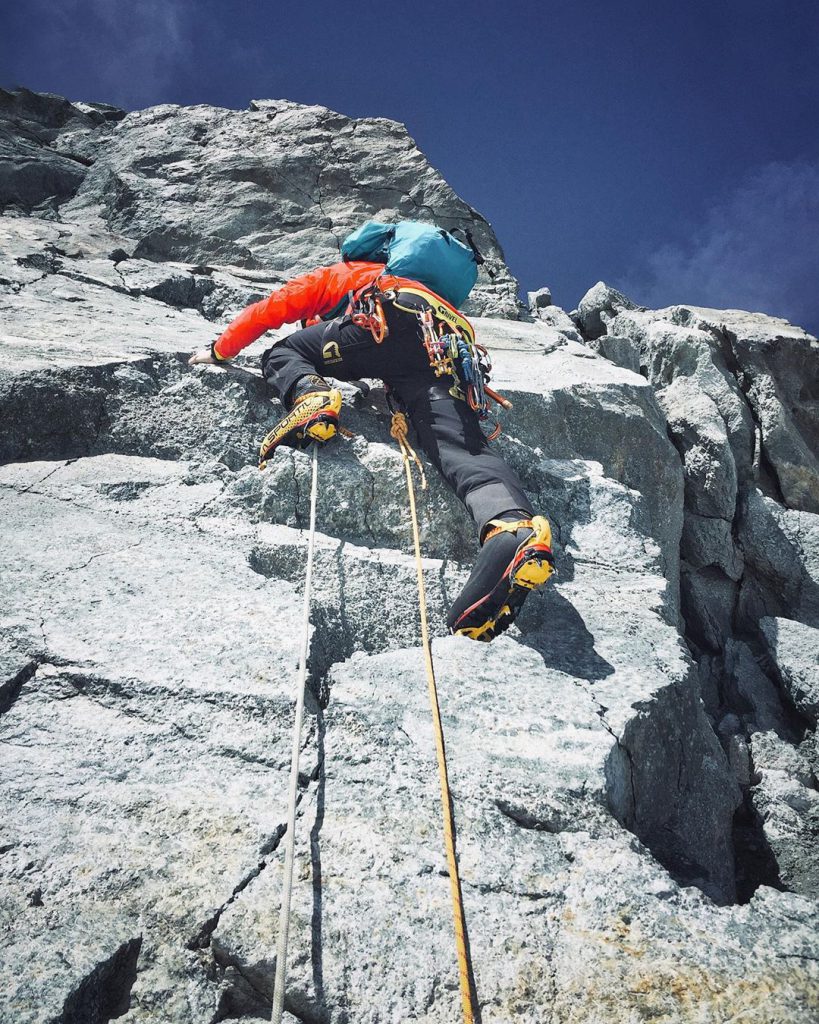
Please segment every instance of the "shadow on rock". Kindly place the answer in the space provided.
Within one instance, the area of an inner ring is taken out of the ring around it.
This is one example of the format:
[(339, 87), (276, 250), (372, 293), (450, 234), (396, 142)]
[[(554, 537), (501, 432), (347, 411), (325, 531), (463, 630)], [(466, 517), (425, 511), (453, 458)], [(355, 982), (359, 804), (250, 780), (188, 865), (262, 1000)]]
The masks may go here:
[(317, 770), (316, 810), (315, 819), (310, 834), (310, 850), (312, 885), (311, 946), (311, 961), (313, 984), (317, 1007), (323, 1020), (328, 1014), (325, 995), (323, 969), (322, 872), (320, 834), (324, 819), (326, 778), (324, 767), (325, 745), (324, 741), (326, 729), (324, 718), (323, 709), (319, 708), (316, 715), (316, 738)]
[(615, 673), (615, 668), (595, 651), (594, 637), (573, 605), (553, 587), (530, 597), (518, 621), (523, 634), (520, 638), (520, 642), (538, 652), (548, 667), (587, 681), (603, 679)]

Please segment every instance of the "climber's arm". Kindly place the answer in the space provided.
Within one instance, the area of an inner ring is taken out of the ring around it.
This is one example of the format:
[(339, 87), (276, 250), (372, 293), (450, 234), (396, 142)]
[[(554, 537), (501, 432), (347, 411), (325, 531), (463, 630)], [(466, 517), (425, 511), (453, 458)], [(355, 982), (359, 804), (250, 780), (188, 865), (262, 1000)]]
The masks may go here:
[(321, 268), (292, 280), (265, 299), (248, 307), (231, 322), (221, 336), (207, 349), (200, 350), (191, 356), (190, 363), (218, 363), (232, 358), (268, 330), (276, 329), (285, 324), (319, 316), (333, 309), (349, 291), (356, 290), (369, 282), (383, 270), (383, 265), (359, 261), (347, 263), (343, 262)]

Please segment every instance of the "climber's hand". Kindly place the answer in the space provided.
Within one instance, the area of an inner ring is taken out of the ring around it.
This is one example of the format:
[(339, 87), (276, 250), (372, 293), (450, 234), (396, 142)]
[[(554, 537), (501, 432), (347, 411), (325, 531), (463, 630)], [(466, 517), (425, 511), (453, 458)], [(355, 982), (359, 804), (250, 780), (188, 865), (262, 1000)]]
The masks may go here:
[(205, 364), (217, 364), (217, 360), (212, 355), (210, 346), (194, 352), (188, 360), (188, 365)]

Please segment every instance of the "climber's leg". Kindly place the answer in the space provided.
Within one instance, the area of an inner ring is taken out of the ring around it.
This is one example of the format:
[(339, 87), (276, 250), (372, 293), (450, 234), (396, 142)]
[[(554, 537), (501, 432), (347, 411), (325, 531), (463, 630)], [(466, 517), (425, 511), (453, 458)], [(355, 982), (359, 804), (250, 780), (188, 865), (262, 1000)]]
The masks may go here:
[(531, 517), (533, 508), (516, 473), (489, 445), (481, 429), (477, 415), (466, 403), (451, 396), (445, 382), (422, 387), (419, 394), (407, 394), (409, 389), (400, 384), (398, 390), (406, 405), (421, 446), (466, 506), (475, 521), (481, 540), (487, 523), (508, 510), (518, 510)]
[(287, 409), (291, 409), (295, 399), (309, 392), (307, 385), (311, 380), (316, 385), (312, 390), (330, 390), (330, 385), (323, 379), (324, 361), (322, 357), (323, 337), (327, 325), (323, 322), (298, 331), (279, 341), (263, 353), (261, 359), (262, 373)]
[(327, 374), (342, 380), (356, 379), (361, 361), (360, 354), (363, 347), (373, 345), (371, 335), (350, 324), (350, 331), (345, 331), (345, 343), (339, 343), (338, 324), (323, 322), (290, 334), (262, 354), (262, 372), (289, 411), (261, 442), (260, 463), (261, 468), (279, 445), (302, 447), (314, 441), (324, 442), (336, 435), (342, 394), (330, 385), (323, 375)]
[(483, 546), (467, 585), (453, 604), (448, 616), (450, 630), (478, 639), (489, 640), (512, 624), (529, 592), (546, 581), (552, 571), (551, 534), (546, 519), (533, 516), (532, 506), (516, 474), (501, 457), (490, 449), (475, 413), (463, 401), (453, 398), (445, 385), (437, 384), (409, 396), (408, 409), (421, 445), (467, 507), (476, 523)]

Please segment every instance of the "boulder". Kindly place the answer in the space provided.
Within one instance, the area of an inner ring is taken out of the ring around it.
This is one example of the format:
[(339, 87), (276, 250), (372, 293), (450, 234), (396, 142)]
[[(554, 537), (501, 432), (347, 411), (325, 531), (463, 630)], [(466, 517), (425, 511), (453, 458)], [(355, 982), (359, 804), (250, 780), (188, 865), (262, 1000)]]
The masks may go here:
[(777, 667), (785, 692), (799, 712), (808, 718), (812, 725), (816, 726), (819, 715), (819, 629), (792, 620), (766, 617), (760, 620), (760, 627), (770, 655)]
[(680, 376), (693, 377), (693, 382), (715, 402), (724, 420), (741, 474), (748, 468), (756, 481), (768, 486), (788, 507), (815, 512), (819, 509), (819, 435), (810, 385), (819, 355), (819, 342), (803, 330), (775, 317), (732, 310), (720, 311), (679, 305), (656, 311), (638, 311), (612, 299), (609, 304), (615, 314), (606, 323), (607, 334), (630, 337), (640, 348), (642, 363), (655, 386), (664, 387)]
[(546, 286), (535, 291), (528, 292), (527, 295), (529, 310), (533, 315), (537, 316), (540, 310), (548, 308), (552, 305), (552, 297), (550, 289)]
[(622, 309), (631, 310), (639, 308), (629, 299), (616, 289), (611, 287), (600, 281), (585, 294), (578, 305), (577, 316), (585, 337), (590, 340), (594, 340), (607, 332), (608, 323)]
[(807, 735), (801, 743), (795, 745), (782, 739), (773, 731), (752, 734), (751, 741), (755, 778), (749, 794), (754, 813), (762, 823), (761, 835), (775, 866), (777, 885), (819, 898), (819, 748), (814, 734)]

